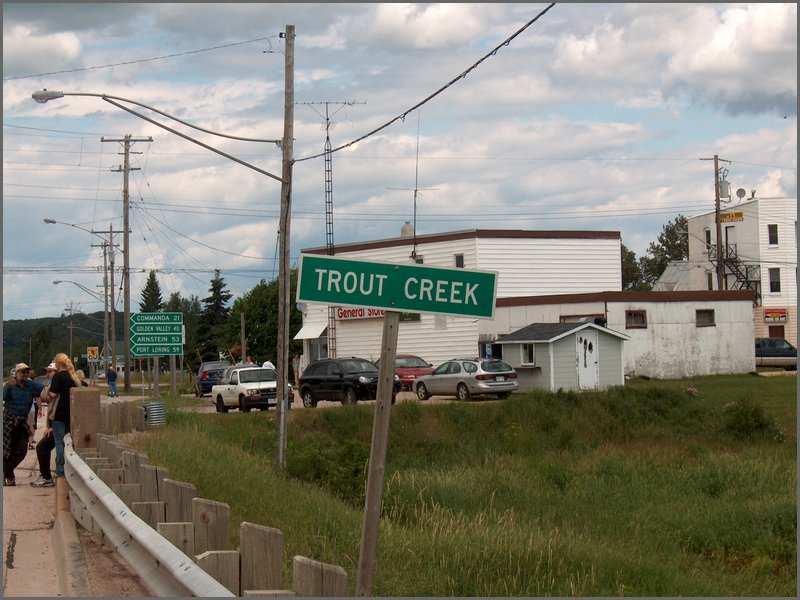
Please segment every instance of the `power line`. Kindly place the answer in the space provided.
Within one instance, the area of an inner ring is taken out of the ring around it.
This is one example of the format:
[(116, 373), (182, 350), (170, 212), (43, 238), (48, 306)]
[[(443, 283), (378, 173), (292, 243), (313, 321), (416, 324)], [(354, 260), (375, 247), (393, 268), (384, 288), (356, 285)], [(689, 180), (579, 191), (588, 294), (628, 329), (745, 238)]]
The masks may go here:
[(227, 48), (240, 45), (247, 44), (271, 39), (268, 37), (262, 37), (249, 40), (195, 50), (148, 58), (121, 62), (116, 63), (64, 70), (35, 74), (25, 75), (3, 78), (3, 81), (7, 81), (52, 75), (80, 72), (121, 66), (161, 60)]
[(348, 143), (323, 153), (301, 158), (295, 158), (294, 162), (299, 162), (312, 159), (344, 149), (373, 135), (399, 120), (404, 120), (407, 115), (428, 102), (440, 94), (460, 80), (465, 78), (469, 73), (490, 57), (495, 55), (504, 46), (508, 46), (510, 42), (532, 25), (556, 4), (552, 3), (544, 9), (535, 17), (529, 21), (513, 34), (467, 69), (430, 95), (407, 110), (383, 125), (364, 135)]

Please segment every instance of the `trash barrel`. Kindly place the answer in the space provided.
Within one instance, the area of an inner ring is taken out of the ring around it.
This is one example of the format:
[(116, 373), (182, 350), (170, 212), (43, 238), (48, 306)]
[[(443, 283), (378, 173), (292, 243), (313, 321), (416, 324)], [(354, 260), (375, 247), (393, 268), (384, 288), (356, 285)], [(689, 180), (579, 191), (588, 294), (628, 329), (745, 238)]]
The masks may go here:
[(163, 401), (152, 401), (144, 404), (145, 414), (145, 426), (149, 428), (164, 426), (166, 423), (165, 405)]

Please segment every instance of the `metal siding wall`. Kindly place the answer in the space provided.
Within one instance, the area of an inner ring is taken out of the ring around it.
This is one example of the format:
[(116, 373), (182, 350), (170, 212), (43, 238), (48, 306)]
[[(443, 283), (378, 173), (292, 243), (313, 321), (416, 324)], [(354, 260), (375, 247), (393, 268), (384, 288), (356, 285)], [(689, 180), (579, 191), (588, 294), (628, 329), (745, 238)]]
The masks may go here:
[(555, 373), (554, 382), (554, 392), (561, 388), (567, 390), (578, 390), (578, 381), (576, 357), (576, 342), (575, 335), (573, 334), (554, 342), (550, 345), (554, 358)]
[(612, 239), (481, 239), (477, 239), (478, 270), (499, 272), (497, 297), (505, 297), (610, 291), (621, 291), (621, 274), (620, 241)]

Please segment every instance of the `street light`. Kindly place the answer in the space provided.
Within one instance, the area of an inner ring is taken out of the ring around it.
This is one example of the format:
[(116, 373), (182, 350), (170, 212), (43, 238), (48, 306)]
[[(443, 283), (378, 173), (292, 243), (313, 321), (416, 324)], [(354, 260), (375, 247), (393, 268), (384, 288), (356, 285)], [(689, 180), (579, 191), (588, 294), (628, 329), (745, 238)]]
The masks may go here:
[[(287, 24), (285, 33), (281, 33), (280, 37), (285, 39), (285, 84), (283, 137), (279, 140), (253, 139), (218, 133), (190, 124), (167, 113), (131, 99), (100, 93), (49, 91), (45, 89), (32, 93), (32, 98), (40, 104), (66, 96), (77, 96), (96, 97), (174, 134), (255, 171), (281, 182), (279, 229), (279, 299), (277, 345), (277, 405), (279, 428), (277, 456), (280, 467), (284, 466), (284, 452), (286, 445), (286, 427), (288, 367), (289, 361), (290, 289), (289, 232), (290, 226), (293, 159), (294, 81), (294, 55), (295, 27)], [(140, 106), (194, 129), (222, 137), (236, 140), (274, 143), (282, 149), (282, 165), (281, 176), (275, 175), (171, 128), (120, 103), (121, 102)], [(126, 284), (125, 291), (127, 301), (130, 291)], [(126, 313), (126, 327), (129, 317)], [(126, 227), (125, 236), (129, 235)]]
[[(63, 283), (71, 283), (75, 285), (91, 295), (102, 301), (104, 299), (101, 295), (77, 282), (68, 280), (54, 280), (52, 283), (56, 285)], [(71, 360), (73, 357), (73, 342), (72, 344), (73, 336), (73, 328), (77, 327), (72, 324), (72, 319), (71, 317), (69, 327), (70, 331), (69, 354)]]
[[(79, 225), (60, 221), (50, 218), (43, 218), (45, 224), (63, 224), (84, 231), (103, 239), (104, 273), (103, 283), (105, 296), (104, 301), (104, 341), (103, 356), (107, 357), (110, 353), (112, 364), (116, 365), (116, 312), (114, 304), (114, 261), (113, 226), (109, 226), (108, 240), (99, 232), (87, 229)], [(110, 255), (110, 287), (108, 277), (109, 267), (107, 260)], [(109, 330), (110, 332), (110, 344), (109, 341)]]

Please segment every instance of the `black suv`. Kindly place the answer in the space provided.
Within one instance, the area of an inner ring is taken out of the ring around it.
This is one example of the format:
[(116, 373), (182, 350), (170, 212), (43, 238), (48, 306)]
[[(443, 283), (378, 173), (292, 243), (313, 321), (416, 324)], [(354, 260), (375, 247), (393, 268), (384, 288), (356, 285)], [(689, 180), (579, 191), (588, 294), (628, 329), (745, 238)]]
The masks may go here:
[(216, 361), (202, 362), (199, 368), (195, 380), (195, 393), (198, 398), (211, 393), (211, 389), (222, 375), (225, 369), (232, 365), (229, 361)]
[[(343, 358), (320, 359), (309, 364), (300, 376), (299, 385), (300, 394), (304, 407), (310, 408), (315, 407), (319, 401), (338, 401), (343, 404), (354, 404), (360, 400), (376, 400), (379, 369), (375, 364), (363, 358), (351, 357)], [(395, 375), (392, 398), (394, 404), (396, 394), (400, 388), (399, 380)]]

